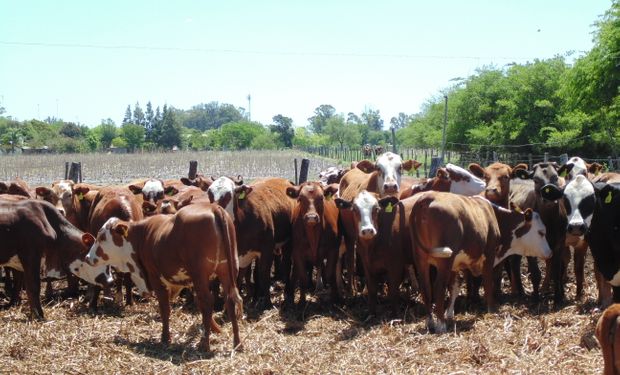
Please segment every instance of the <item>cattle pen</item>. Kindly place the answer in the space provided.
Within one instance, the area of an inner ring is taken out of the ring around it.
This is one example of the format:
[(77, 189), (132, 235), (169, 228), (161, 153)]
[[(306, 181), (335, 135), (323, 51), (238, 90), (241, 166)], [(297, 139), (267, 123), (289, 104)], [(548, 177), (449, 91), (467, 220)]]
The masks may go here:
[[(271, 291), (275, 307), (261, 312), (248, 305), (240, 328), (244, 351), (231, 351), (232, 336), (229, 322), (220, 310), (215, 316), (223, 326), (222, 333), (212, 335), (212, 353), (202, 353), (197, 348), (201, 325), (199, 312), (178, 303), (173, 306), (170, 322), (172, 344), (166, 347), (159, 343), (161, 324), (155, 299), (124, 306), (119, 302), (110, 302), (96, 313), (90, 313), (84, 299), (50, 300), (44, 305), (47, 320), (43, 322), (28, 321), (28, 303), (0, 311), (0, 372), (7, 373), (236, 373), (261, 374), (322, 373), (365, 373), (514, 374), (569, 374), (600, 373), (604, 363), (593, 331), (600, 313), (595, 309), (597, 294), (591, 257), (587, 255), (585, 297), (575, 301), (576, 288), (570, 264), (565, 304), (554, 308), (547, 293), (540, 302), (518, 301), (509, 297), (509, 286), (503, 285), (504, 298), (496, 313), (484, 313), (482, 305), (466, 310), (464, 298), (457, 299), (456, 323), (443, 335), (427, 333), (423, 308), (419, 295), (405, 288), (401, 290), (401, 304), (396, 316), (390, 316), (386, 293), (382, 290), (376, 318), (368, 318), (365, 297), (359, 296), (334, 306), (324, 303), (329, 299), (327, 293), (311, 293), (304, 309), (283, 310), (279, 308), (284, 298), (282, 285), (276, 282)], [(244, 151), (240, 152), (218, 152), (147, 154), (29, 155), (0, 157), (0, 179), (22, 178), (32, 186), (44, 185), (63, 177), (65, 161), (78, 161), (82, 163), (84, 182), (103, 184), (121, 184), (143, 177), (176, 178), (187, 175), (188, 160), (198, 160), (199, 172), (208, 175), (242, 175), (247, 181), (268, 176), (282, 177), (294, 180), (294, 158), (310, 158), (309, 180), (317, 179), (318, 172), (336, 163), (333, 159), (299, 151)], [(524, 277), (525, 289), (530, 292), (531, 287)]]

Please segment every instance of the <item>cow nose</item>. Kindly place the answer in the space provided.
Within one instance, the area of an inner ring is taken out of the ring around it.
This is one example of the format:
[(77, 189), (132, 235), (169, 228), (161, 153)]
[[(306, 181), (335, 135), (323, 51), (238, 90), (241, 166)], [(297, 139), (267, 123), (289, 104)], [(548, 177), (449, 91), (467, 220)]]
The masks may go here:
[(498, 189), (496, 188), (486, 188), (485, 191), (486, 194), (489, 195), (497, 195), (498, 193)]
[(305, 220), (307, 224), (316, 224), (320, 222), (318, 214), (314, 213), (309, 213), (305, 215)]
[(587, 227), (585, 223), (569, 223), (568, 228), (568, 230), (569, 234), (581, 236), (582, 235), (587, 231)]
[(376, 231), (375, 229), (371, 227), (372, 228), (364, 228), (361, 230), (360, 237), (364, 239), (368, 239), (373, 237), (376, 233)]
[(398, 192), (398, 186), (396, 183), (392, 183), (392, 182), (390, 183), (384, 183), (383, 188), (385, 193), (394, 193)]

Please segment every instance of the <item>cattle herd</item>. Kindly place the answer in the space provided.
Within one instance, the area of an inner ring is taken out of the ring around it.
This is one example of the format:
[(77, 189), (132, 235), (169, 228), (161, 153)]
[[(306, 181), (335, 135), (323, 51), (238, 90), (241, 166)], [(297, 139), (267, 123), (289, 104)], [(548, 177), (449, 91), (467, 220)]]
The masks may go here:
[[(601, 308), (620, 300), (620, 174), (602, 171), (602, 166), (573, 156), (564, 166), (552, 162), (511, 166), (497, 162), (485, 167), (471, 163), (467, 170), (451, 164), (439, 169), (433, 178), (413, 178), (404, 174), (421, 166), (416, 160), (402, 160), (398, 154), (388, 152), (378, 155), (375, 161), (363, 160), (346, 169), (334, 167), (321, 172), (318, 180), (295, 185), (283, 178), (263, 178), (246, 185), (241, 177), (208, 177), (200, 175), (171, 180), (146, 178), (121, 186), (101, 186), (62, 180), (32, 189), (20, 179), (0, 183), (0, 266), (4, 266), (4, 287), (12, 305), (19, 304), (22, 287), (27, 293), (32, 318), (43, 319), (40, 297), (41, 281), (67, 277), (65, 296), (77, 295), (82, 280), (89, 284), (89, 307), (96, 310), (101, 288), (107, 294), (112, 286), (125, 288), (125, 303), (130, 304), (136, 293), (142, 298), (156, 295), (162, 320), (161, 342), (169, 343), (170, 303), (185, 289), (202, 314), (203, 336), (198, 347), (209, 352), (209, 331), (220, 329), (212, 316), (215, 298), (222, 298), (233, 329), (235, 348), (241, 348), (238, 321), (243, 315), (243, 295), (260, 309), (273, 307), (271, 288), (274, 278), (285, 284), (283, 308), (297, 308), (305, 303), (307, 294), (317, 288), (329, 288), (331, 303), (338, 304), (361, 293), (367, 295), (368, 313), (376, 316), (378, 296), (385, 282), (392, 313), (398, 309), (403, 285), (418, 291), (426, 309), (428, 331), (442, 333), (455, 318), (455, 301), (460, 292), (460, 279), (466, 283), (466, 301), (475, 303), (482, 285), (487, 311), (494, 311), (505, 273), (513, 296), (525, 298), (521, 269), (522, 256), (526, 256), (532, 288), (530, 299), (543, 299), (542, 291), (552, 289), (554, 304), (564, 303), (567, 266), (573, 249), (577, 297), (583, 293), (585, 255), (588, 247), (592, 254)], [(620, 308), (614, 304), (601, 316), (596, 334), (603, 348), (606, 371), (620, 370), (620, 334), (615, 335)], [(537, 258), (546, 260), (543, 280)]]

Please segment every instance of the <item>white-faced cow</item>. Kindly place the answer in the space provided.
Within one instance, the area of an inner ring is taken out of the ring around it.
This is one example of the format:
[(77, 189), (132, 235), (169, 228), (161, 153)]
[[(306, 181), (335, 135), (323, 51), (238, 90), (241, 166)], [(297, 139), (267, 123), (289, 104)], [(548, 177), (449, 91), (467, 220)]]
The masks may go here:
[(425, 179), (421, 179), (417, 182), (412, 184), (410, 188), (402, 190), (399, 198), (402, 200), (423, 191), (438, 191), (449, 192), (461, 195), (469, 196), (481, 193), (485, 187), (485, 182), (475, 175), (468, 171), (456, 165), (448, 163), (444, 168), (439, 168), (436, 173), (436, 177)]
[(232, 323), (235, 349), (240, 346), (238, 322), (243, 310), (242, 303), (236, 284), (238, 265), (234, 226), (232, 220), (221, 207), (208, 203), (195, 203), (181, 209), (174, 215), (156, 215), (137, 222), (128, 222), (113, 218), (109, 219), (98, 232), (97, 237), (86, 258), (91, 265), (106, 264), (128, 273), (140, 292), (144, 295), (153, 290), (158, 300), (162, 323), (161, 343), (170, 344), (169, 320), (170, 314), (170, 299), (178, 294), (182, 288), (193, 286), (197, 303), (202, 314), (203, 334), (199, 347), (206, 352), (210, 350), (209, 338), (210, 328), (220, 331), (212, 316), (214, 297), (209, 288), (211, 281), (217, 277), (223, 286), (226, 297), (226, 308)]

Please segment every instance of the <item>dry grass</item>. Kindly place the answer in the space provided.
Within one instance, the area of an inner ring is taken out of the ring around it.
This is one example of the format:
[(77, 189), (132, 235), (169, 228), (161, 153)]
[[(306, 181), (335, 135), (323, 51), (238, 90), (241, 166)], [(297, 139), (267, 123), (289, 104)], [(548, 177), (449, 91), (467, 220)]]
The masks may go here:
[[(115, 304), (94, 315), (89, 313), (84, 302), (73, 300), (51, 303), (44, 307), (47, 322), (30, 322), (27, 318), (27, 304), (0, 312), (0, 369), (10, 373), (160, 373), (248, 373), (252, 374), (327, 373), (459, 373), (580, 374), (601, 372), (603, 360), (592, 333), (599, 313), (592, 313), (596, 291), (590, 277), (584, 302), (571, 301), (556, 312), (545, 302), (536, 305), (504, 303), (496, 314), (472, 313), (457, 310), (456, 325), (449, 334), (439, 335), (426, 333), (422, 307), (416, 299), (403, 305), (397, 319), (388, 320), (388, 304), (378, 306), (380, 319), (367, 320), (365, 300), (360, 296), (343, 306), (330, 306), (322, 301), (324, 294), (311, 298), (305, 309), (281, 311), (277, 309), (267, 310), (261, 314), (246, 305), (247, 316), (240, 325), (244, 348), (243, 352), (232, 352), (231, 324), (224, 321), (222, 334), (211, 334), (212, 353), (206, 354), (195, 350), (201, 334), (199, 313), (178, 306), (173, 308), (171, 319), (172, 344), (166, 348), (159, 343), (161, 327), (157, 305), (154, 300), (128, 307)], [(274, 292), (277, 307), (283, 298), (278, 287)], [(575, 294), (572, 282), (568, 289), (569, 299)]]

